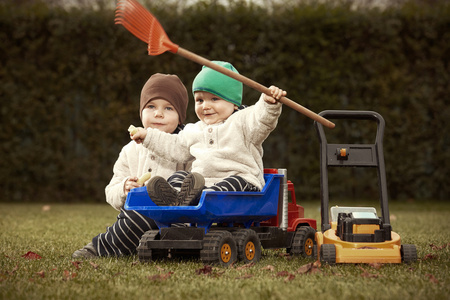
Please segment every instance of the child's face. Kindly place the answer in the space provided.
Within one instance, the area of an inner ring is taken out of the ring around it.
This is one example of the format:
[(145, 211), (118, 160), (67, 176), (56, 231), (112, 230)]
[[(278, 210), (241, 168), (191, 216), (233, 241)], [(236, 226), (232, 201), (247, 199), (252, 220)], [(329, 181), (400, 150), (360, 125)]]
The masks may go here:
[(237, 108), (237, 106), (211, 93), (207, 92), (200, 91), (195, 93), (194, 97), (195, 99), (195, 110), (196, 114), (200, 120), (209, 125), (219, 123), (226, 120)]
[(144, 128), (151, 128), (158, 129), (165, 132), (169, 133), (173, 133), (177, 127), (179, 122), (179, 117), (177, 112), (173, 106), (167, 101), (163, 99), (155, 99), (150, 101), (142, 111), (142, 121)]

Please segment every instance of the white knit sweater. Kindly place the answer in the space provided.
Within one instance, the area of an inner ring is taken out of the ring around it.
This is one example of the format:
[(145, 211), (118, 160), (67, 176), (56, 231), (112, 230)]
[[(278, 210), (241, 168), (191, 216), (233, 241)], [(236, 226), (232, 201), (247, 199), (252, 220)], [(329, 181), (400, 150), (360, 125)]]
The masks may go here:
[(149, 150), (141, 145), (132, 141), (123, 147), (115, 164), (113, 170), (113, 176), (110, 182), (105, 188), (106, 200), (112, 207), (119, 211), (124, 204), (127, 196), (124, 191), (124, 185), (126, 180), (131, 177), (140, 177), (151, 169), (152, 176), (161, 176), (167, 179), (170, 176), (177, 170), (184, 170), (184, 165), (169, 161)]
[(174, 162), (187, 162), (192, 161), (192, 171), (202, 174), (205, 178), (206, 186), (210, 186), (226, 177), (233, 175), (238, 175), (261, 189), (264, 185), (263, 170), (263, 152), (262, 143), (276, 126), (281, 112), (281, 104), (267, 104), (261, 96), (258, 102), (254, 105), (234, 113), (224, 122), (218, 124), (208, 125), (201, 121), (193, 124), (188, 124), (178, 135), (172, 135), (153, 129), (147, 129), (147, 135), (144, 141), (143, 145), (158, 155)]

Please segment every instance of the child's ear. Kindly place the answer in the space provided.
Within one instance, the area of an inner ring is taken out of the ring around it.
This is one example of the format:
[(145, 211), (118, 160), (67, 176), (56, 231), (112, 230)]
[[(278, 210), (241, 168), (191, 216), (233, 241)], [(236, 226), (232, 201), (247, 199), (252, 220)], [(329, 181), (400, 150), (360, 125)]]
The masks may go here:
[(234, 105), (234, 110), (238, 110), (240, 108), (236, 105)]

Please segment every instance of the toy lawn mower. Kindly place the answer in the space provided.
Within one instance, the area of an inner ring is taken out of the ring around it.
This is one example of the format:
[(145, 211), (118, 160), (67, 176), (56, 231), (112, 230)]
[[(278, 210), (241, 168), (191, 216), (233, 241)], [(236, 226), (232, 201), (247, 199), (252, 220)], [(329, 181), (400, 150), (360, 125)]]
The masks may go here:
[[(321, 215), (321, 230), (316, 233), (317, 248), (320, 261), (332, 265), (338, 263), (410, 263), (417, 259), (416, 245), (406, 244), (401, 244), (400, 236), (391, 229), (388, 205), (388, 199), (383, 148), (383, 138), (385, 122), (380, 114), (370, 111), (324, 111), (319, 114), (326, 118), (335, 119), (358, 120), (369, 120), (377, 123), (376, 139), (374, 144), (328, 144), (323, 127), (320, 123), (314, 122), (320, 141)], [(381, 218), (377, 214), (376, 209), (372, 207), (343, 207), (335, 206), (330, 209), (331, 215), (331, 222), (329, 216), (329, 198), (328, 167), (368, 167), (377, 168), (380, 193)]]

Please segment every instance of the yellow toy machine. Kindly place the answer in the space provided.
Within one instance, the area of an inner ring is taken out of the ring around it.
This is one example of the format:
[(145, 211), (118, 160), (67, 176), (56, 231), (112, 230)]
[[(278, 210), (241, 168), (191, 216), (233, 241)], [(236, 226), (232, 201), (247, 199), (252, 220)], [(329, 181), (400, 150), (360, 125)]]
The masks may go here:
[[(339, 263), (410, 263), (417, 259), (416, 245), (406, 244), (402, 245), (400, 236), (391, 229), (388, 205), (388, 198), (383, 149), (383, 138), (385, 122), (380, 114), (370, 111), (322, 111), (320, 115), (329, 119), (367, 120), (378, 123), (375, 144), (328, 144), (323, 126), (315, 121), (315, 126), (319, 137), (321, 148), (320, 152), (321, 204), (321, 230), (316, 233), (316, 238), (318, 257), (322, 263), (334, 264)], [(377, 169), (380, 193), (381, 218), (377, 214), (376, 209), (372, 207), (343, 207), (335, 206), (330, 209), (331, 221), (329, 215), (328, 167), (372, 167)]]

